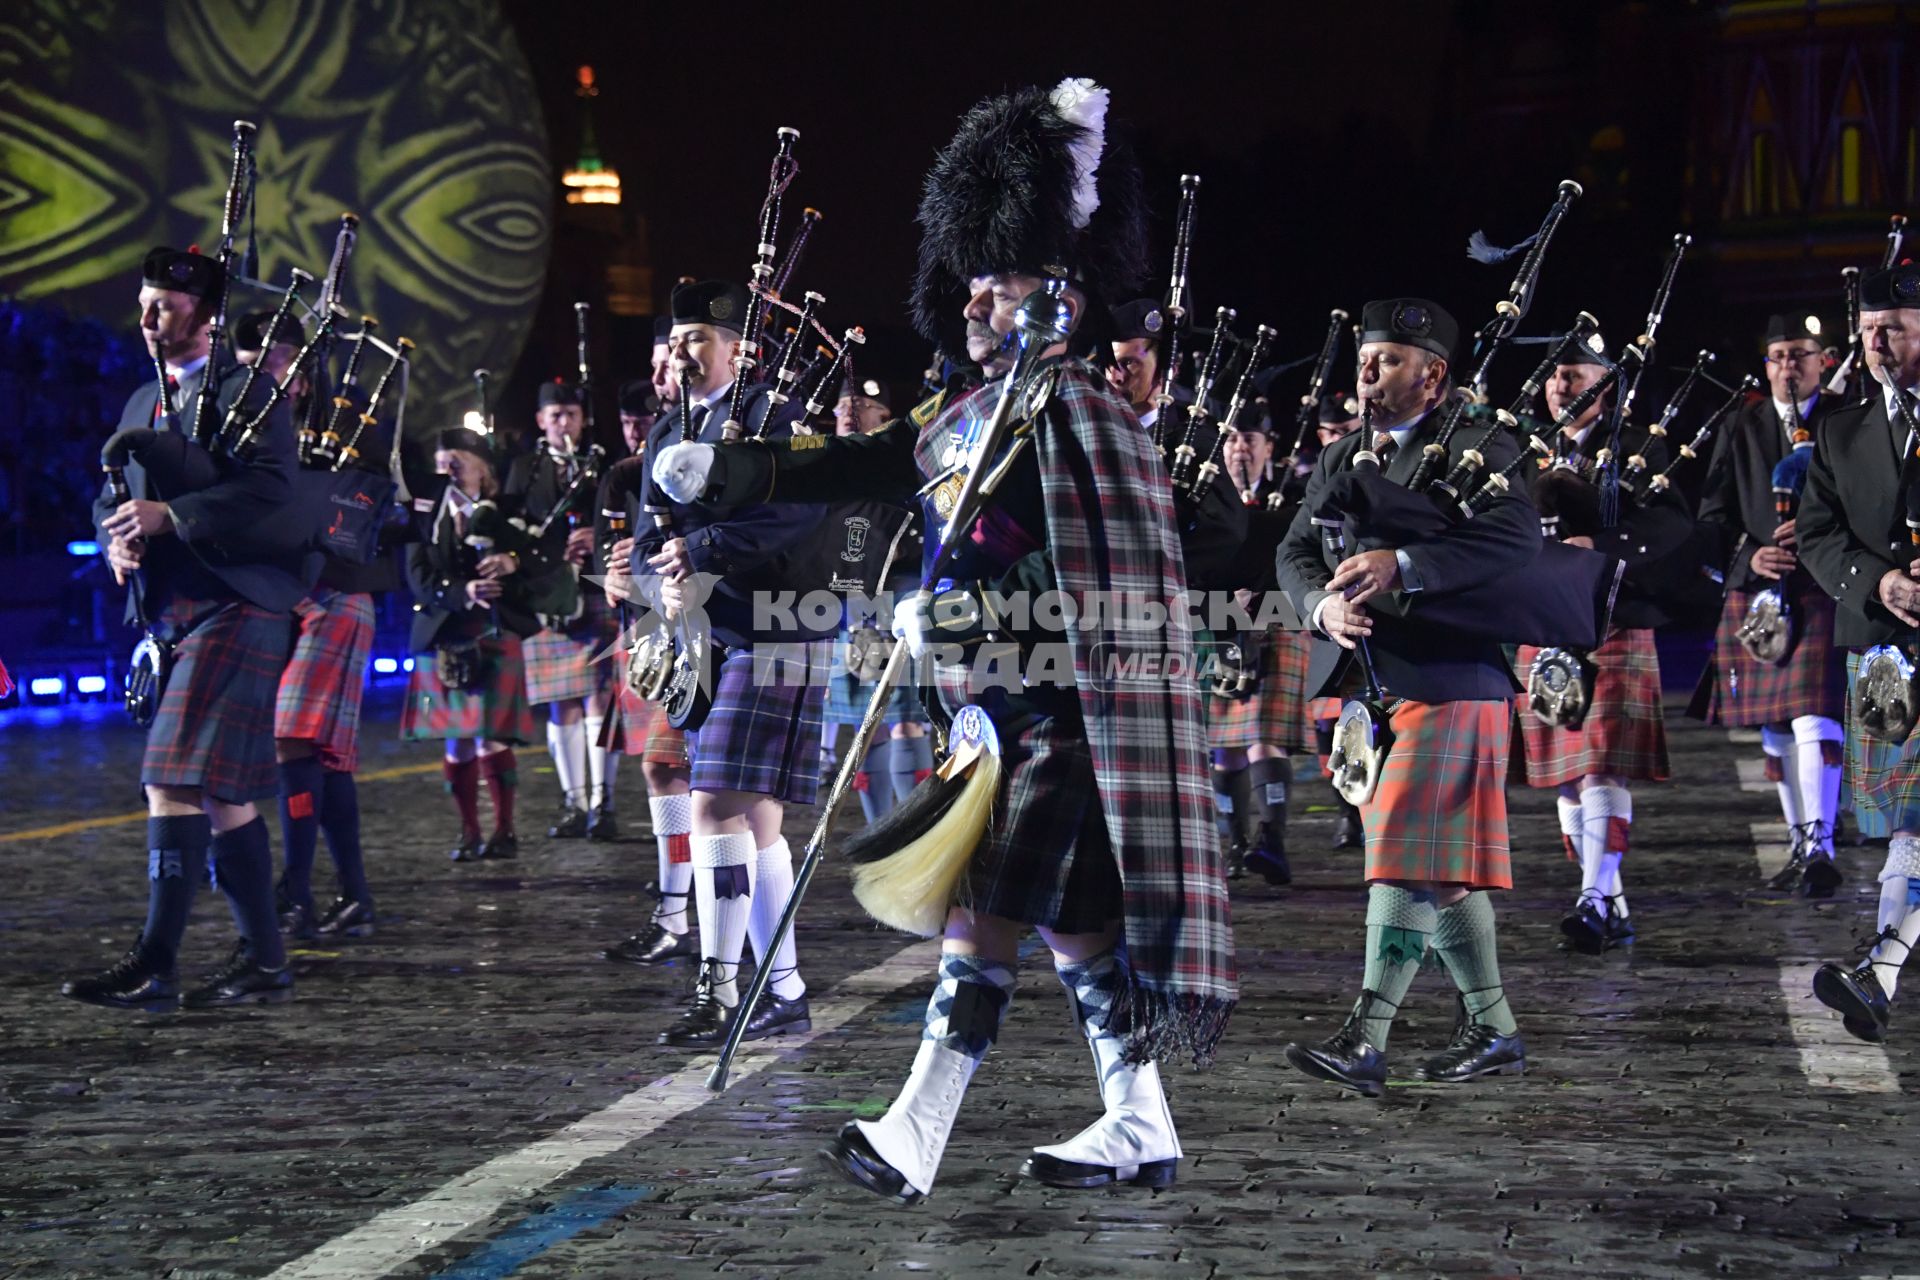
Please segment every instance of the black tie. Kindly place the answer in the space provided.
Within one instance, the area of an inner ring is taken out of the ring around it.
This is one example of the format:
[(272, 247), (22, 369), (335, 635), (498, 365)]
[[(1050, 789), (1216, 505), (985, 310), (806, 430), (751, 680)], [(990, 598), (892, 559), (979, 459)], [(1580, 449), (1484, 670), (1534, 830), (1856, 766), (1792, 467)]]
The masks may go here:
[(1383, 430), (1378, 432), (1374, 439), (1372, 451), (1379, 458), (1382, 471), (1386, 470), (1397, 448), (1395, 441), (1391, 433)]

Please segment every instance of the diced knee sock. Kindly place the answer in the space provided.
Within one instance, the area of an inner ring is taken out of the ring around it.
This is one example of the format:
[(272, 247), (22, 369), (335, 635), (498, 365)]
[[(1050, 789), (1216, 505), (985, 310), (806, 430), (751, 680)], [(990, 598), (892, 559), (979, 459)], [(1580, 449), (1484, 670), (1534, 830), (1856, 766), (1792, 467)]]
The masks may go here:
[(142, 931), (142, 948), (157, 968), (172, 972), (198, 887), (206, 877), (208, 852), (212, 837), (210, 819), (204, 813), (147, 818), (149, 903), (147, 918)]
[(550, 719), (547, 725), (547, 742), (558, 780), (568, 805), (577, 809), (587, 808), (588, 790), (585, 729), (582, 722), (561, 723)]
[(372, 897), (365, 870), (356, 779), (351, 772), (328, 770), (324, 776), (319, 824), (326, 836), (331, 857), (334, 862), (342, 896), (352, 901), (371, 903)]
[(1083, 961), (1062, 963), (1056, 958), (1056, 975), (1069, 995), (1076, 1023), (1090, 1039), (1109, 1034), (1124, 1037), (1131, 1029), (1131, 1019), (1125, 1015), (1123, 997), (1129, 982), (1129, 973), (1124, 955), (1117, 947)]
[(1375, 997), (1367, 1006), (1365, 1029), (1367, 1040), (1382, 1051), (1387, 1047), (1392, 1020), (1415, 978), (1438, 922), (1432, 891), (1411, 891), (1396, 885), (1376, 884), (1370, 886), (1366, 919), (1366, 951), (1362, 986)]
[(1010, 1003), (1016, 980), (1015, 968), (980, 956), (942, 952), (938, 981), (927, 1007), (922, 1037), (977, 1061), (984, 1057), (994, 1042)]
[(693, 885), (694, 871), (691, 858), (692, 803), (689, 794), (650, 796), (649, 808), (656, 839), (659, 900), (653, 919), (663, 928), (675, 934), (684, 934), (688, 928), (688, 898)]
[(279, 762), (279, 803), (286, 885), (290, 906), (305, 907), (311, 916), (314, 910), (311, 880), (319, 833), (319, 819), (324, 781), (322, 764), (316, 755)]
[(212, 837), (210, 851), (215, 883), (227, 899), (238, 932), (247, 941), (257, 964), (274, 970), (285, 964), (285, 951), (274, 906), (272, 857), (265, 819), (256, 817), (252, 822)]
[(797, 950), (793, 934), (790, 930), (775, 948), (772, 944), (777, 926), (791, 896), (795, 881), (792, 853), (786, 840), (780, 837), (772, 845), (756, 850), (756, 863), (748, 926), (757, 964), (770, 966), (769, 989), (782, 999), (795, 1000), (806, 992), (806, 986), (798, 973)]
[(1478, 889), (1456, 903), (1440, 910), (1432, 945), (1459, 989), (1469, 1018), (1476, 1023), (1488, 1025), (1504, 1036), (1518, 1030), (1502, 986), (1497, 954), (1497, 931), (1489, 893)]

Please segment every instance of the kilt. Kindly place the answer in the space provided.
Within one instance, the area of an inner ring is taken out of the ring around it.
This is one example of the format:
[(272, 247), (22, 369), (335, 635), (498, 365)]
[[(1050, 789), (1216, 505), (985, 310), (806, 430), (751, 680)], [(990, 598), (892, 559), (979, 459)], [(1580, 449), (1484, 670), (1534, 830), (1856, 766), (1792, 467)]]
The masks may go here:
[(432, 650), (418, 657), (410, 680), (400, 728), (402, 740), (483, 739), (518, 745), (534, 742), (539, 734), (526, 696), (522, 641), (515, 634), (481, 637), (480, 644), (485, 666), (485, 682), (475, 691), (448, 690), (440, 679)]
[[(1590, 657), (1597, 667), (1592, 702), (1579, 730), (1549, 727), (1527, 709), (1523, 694), (1517, 703), (1524, 746), (1524, 780), (1532, 787), (1556, 786), (1596, 774), (1646, 781), (1664, 781), (1670, 776), (1657, 653), (1652, 629), (1616, 630)], [(1523, 683), (1538, 649), (1522, 644), (1515, 665)]]
[[(686, 736), (692, 757), (691, 787), (697, 791), (729, 790), (762, 795), (790, 803), (813, 804), (818, 790), (823, 689), (830, 656), (824, 642), (766, 646), (757, 664), (754, 651), (731, 651), (723, 663), (714, 690), (713, 706), (701, 729)], [(805, 670), (797, 658), (804, 652)]]
[(956, 906), (1062, 932), (1097, 932), (1122, 916), (1123, 890), (1094, 771), (1092, 752), (1079, 710), (1053, 715), (1011, 714), (1005, 706), (1004, 689), (967, 692), (965, 668), (936, 668), (945, 703), (956, 707), (971, 700), (990, 713), (1002, 748), (1002, 779), (987, 829), (956, 895)]
[(644, 762), (687, 768), (690, 762), (686, 736), (668, 723), (664, 709), (657, 703), (643, 699), (622, 685), (618, 693), (618, 703), (623, 723), (623, 753), (630, 757), (640, 757)]
[(1266, 744), (1293, 751), (1310, 750), (1314, 744), (1305, 689), (1312, 639), (1305, 632), (1272, 630), (1263, 637), (1259, 679), (1250, 696), (1238, 699), (1208, 696), (1206, 709), (1208, 746), (1218, 749), (1237, 749)]
[(364, 593), (344, 593), (321, 587), (294, 606), (294, 647), (280, 680), (274, 720), (274, 737), (313, 741), (324, 770), (353, 773), (358, 767), (358, 734), (365, 674), (375, 632), (372, 596)]
[(239, 805), (276, 796), (279, 786), (273, 731), (275, 699), (291, 638), (291, 615), (267, 611), (244, 601), (194, 600), (176, 597), (163, 608), (155, 626), (168, 635), (186, 634), (175, 650), (173, 667), (154, 720), (148, 729), (141, 771), (142, 784), (196, 788), (218, 801)]
[(1705, 716), (1708, 724), (1748, 727), (1784, 724), (1803, 714), (1842, 720), (1847, 680), (1842, 654), (1833, 646), (1834, 601), (1810, 583), (1790, 596), (1790, 606), (1795, 612), (1796, 643), (1784, 663), (1776, 665), (1753, 659), (1735, 637), (1756, 592), (1728, 591), (1716, 633), (1712, 693)]
[(617, 624), (601, 592), (587, 591), (582, 594), (583, 614), (563, 629), (543, 629), (523, 642), (527, 701), (536, 706), (559, 701), (582, 700), (611, 691), (619, 666), (611, 659), (593, 661), (607, 652), (617, 635)]
[(1428, 704), (1403, 700), (1390, 704), (1389, 723), (1395, 736), (1374, 795), (1360, 810), (1365, 836), (1365, 879), (1459, 884), (1477, 888), (1512, 888), (1505, 785), (1513, 705), (1505, 701), (1483, 700)]
[[(858, 725), (863, 718), (873, 690), (873, 682), (862, 682), (849, 672), (849, 645), (844, 631), (834, 642), (832, 670), (827, 687), (824, 720), (829, 725)], [(911, 683), (896, 682), (888, 697), (883, 713), (883, 722), (888, 724), (922, 722), (928, 718)], [(911, 675), (913, 668), (910, 663), (904, 674)]]
[[(1920, 831), (1920, 727), (1901, 744), (1868, 738), (1848, 717), (1844, 775), (1860, 829), (1864, 834), (1888, 834), (1895, 831)], [(1851, 651), (1846, 658), (1849, 710), (1853, 683), (1857, 673), (1859, 654)]]

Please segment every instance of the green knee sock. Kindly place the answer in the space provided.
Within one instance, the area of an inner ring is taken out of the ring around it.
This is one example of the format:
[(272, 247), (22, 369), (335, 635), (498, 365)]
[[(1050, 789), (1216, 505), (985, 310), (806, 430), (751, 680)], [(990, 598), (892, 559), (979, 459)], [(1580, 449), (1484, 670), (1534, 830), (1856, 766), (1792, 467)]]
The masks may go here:
[(1453, 905), (1440, 910), (1432, 944), (1461, 993), (1470, 1021), (1490, 1026), (1501, 1035), (1512, 1035), (1518, 1028), (1503, 991), (1497, 956), (1497, 932), (1489, 894), (1478, 890)]
[(1364, 1029), (1368, 1041), (1381, 1050), (1386, 1049), (1393, 1015), (1412, 984), (1437, 923), (1436, 909), (1431, 892), (1413, 892), (1397, 886), (1378, 884), (1370, 886), (1367, 916), (1364, 987), (1378, 997), (1368, 1008)]

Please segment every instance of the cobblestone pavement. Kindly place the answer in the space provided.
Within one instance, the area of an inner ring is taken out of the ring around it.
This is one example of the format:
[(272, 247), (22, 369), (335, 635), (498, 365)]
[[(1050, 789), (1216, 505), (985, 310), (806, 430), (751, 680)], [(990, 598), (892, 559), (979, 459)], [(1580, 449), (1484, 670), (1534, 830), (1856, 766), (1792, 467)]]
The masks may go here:
[[(804, 912), (800, 954), (816, 1000), (845, 1022), (791, 1053), (756, 1053), (726, 1095), (703, 1095), (698, 1064), (653, 1046), (691, 977), (615, 968), (596, 954), (640, 920), (654, 852), (638, 833), (613, 847), (534, 840), (513, 867), (448, 863), (446, 801), (429, 773), (368, 782), (362, 792), (382, 926), (375, 939), (298, 954), (299, 998), (289, 1006), (220, 1015), (121, 1016), (58, 999), (57, 980), (113, 959), (135, 934), (144, 897), (140, 826), (128, 822), (46, 837), (6, 838), (52, 824), (132, 812), (135, 735), (111, 717), (94, 726), (0, 728), (0, 1276), (40, 1277), (815, 1275), (918, 1270), (950, 1275), (1884, 1276), (1920, 1272), (1920, 1050), (1900, 1019), (1884, 1053), (1847, 1039), (1790, 967), (1846, 954), (1871, 923), (1878, 849), (1845, 849), (1847, 883), (1831, 905), (1786, 901), (1760, 891), (1753, 825), (1778, 819), (1770, 795), (1739, 789), (1735, 762), (1758, 749), (1675, 719), (1676, 784), (1641, 791), (1627, 884), (1642, 939), (1632, 953), (1585, 959), (1556, 951), (1557, 921), (1578, 884), (1560, 852), (1550, 794), (1515, 793), (1516, 890), (1499, 901), (1506, 978), (1532, 1054), (1530, 1075), (1460, 1088), (1397, 1082), (1382, 1102), (1358, 1100), (1288, 1070), (1280, 1046), (1331, 1030), (1356, 992), (1363, 897), (1355, 854), (1325, 851), (1326, 812), (1294, 814), (1295, 887), (1235, 894), (1244, 998), (1215, 1071), (1170, 1073), (1187, 1160), (1172, 1191), (1061, 1193), (1016, 1178), (1025, 1147), (1073, 1133), (1095, 1114), (1091, 1069), (1043, 954), (1030, 953), (1007, 1029), (969, 1094), (934, 1195), (917, 1209), (893, 1208), (826, 1175), (814, 1153), (842, 1121), (883, 1110), (913, 1053), (928, 984), (927, 951), (869, 925), (830, 865)], [(1419, 979), (1392, 1042), (1402, 1072), (1447, 1039), (1453, 1003), (1443, 974)], [(433, 764), (433, 751), (391, 742), (391, 706), (369, 723), (367, 771)], [(223, 906), (202, 894), (185, 963), (212, 967), (231, 935)], [(551, 778), (526, 751), (528, 826), (545, 817)], [(644, 811), (633, 772), (622, 782), (630, 824)]]

